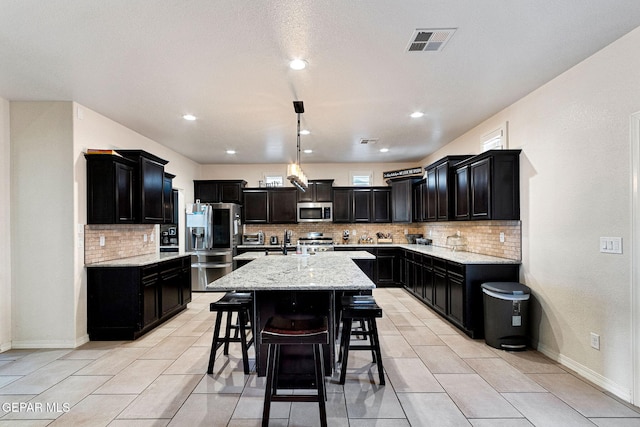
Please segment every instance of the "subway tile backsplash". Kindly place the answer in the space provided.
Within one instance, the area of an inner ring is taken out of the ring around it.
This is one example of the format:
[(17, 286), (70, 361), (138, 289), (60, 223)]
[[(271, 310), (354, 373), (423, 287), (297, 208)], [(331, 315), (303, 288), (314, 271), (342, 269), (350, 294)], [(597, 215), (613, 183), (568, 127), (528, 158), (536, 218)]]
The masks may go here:
[[(521, 221), (453, 221), (451, 222), (439, 222), (400, 224), (354, 224), (309, 223), (301, 224), (265, 224), (261, 225), (245, 224), (245, 232), (252, 233), (262, 230), (265, 235), (265, 241), (269, 242), (269, 237), (276, 235), (281, 243), (286, 228), (292, 230), (292, 243), (296, 242), (298, 238), (310, 232), (322, 232), (333, 237), (335, 243), (342, 244), (343, 230), (349, 230), (351, 235), (349, 243), (357, 243), (363, 235), (371, 237), (377, 242), (376, 233), (391, 233), (394, 243), (407, 243), (405, 234), (416, 234), (420, 233), (427, 238), (431, 238), (436, 246), (446, 246), (447, 236), (455, 235), (459, 230), (462, 237), (466, 239), (467, 246), (465, 251), (521, 261)], [(504, 242), (500, 242), (500, 233), (504, 233)]]
[[(152, 224), (132, 224), (128, 225), (85, 225), (84, 230), (85, 264), (89, 264), (141, 255), (145, 255), (152, 254), (159, 250), (158, 242), (159, 226)], [(100, 236), (104, 237), (104, 246), (100, 246)]]

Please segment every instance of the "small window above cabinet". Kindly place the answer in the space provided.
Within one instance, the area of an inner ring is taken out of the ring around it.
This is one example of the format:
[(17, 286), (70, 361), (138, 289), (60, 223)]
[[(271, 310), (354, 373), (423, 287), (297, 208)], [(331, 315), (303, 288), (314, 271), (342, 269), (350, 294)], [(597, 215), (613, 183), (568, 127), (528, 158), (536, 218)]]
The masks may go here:
[(298, 196), (297, 198), (298, 202), (333, 202), (333, 184), (334, 180), (314, 180), (309, 182), (306, 192), (298, 191)]

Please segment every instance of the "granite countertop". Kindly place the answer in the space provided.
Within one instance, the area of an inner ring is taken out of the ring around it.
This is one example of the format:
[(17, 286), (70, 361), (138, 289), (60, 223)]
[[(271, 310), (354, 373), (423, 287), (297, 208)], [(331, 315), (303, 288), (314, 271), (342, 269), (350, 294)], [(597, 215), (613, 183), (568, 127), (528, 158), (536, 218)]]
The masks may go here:
[(372, 248), (398, 248), (410, 250), (417, 253), (429, 255), (462, 264), (521, 264), (522, 261), (462, 251), (453, 251), (449, 248), (430, 245), (406, 244), (400, 244), (392, 243), (390, 244), (339, 244), (334, 247), (338, 249), (343, 248), (359, 248), (363, 249)]
[(190, 256), (190, 253), (182, 252), (161, 252), (157, 253), (132, 257), (111, 260), (88, 264), (85, 264), (85, 267), (138, 267), (166, 261), (186, 256)]
[[(301, 257), (299, 258), (320, 256), (333, 257), (348, 257), (352, 259), (369, 259), (374, 260), (376, 259), (375, 255), (365, 251), (341, 251), (337, 252), (333, 251), (319, 252), (315, 254), (310, 254), (304, 255), (300, 254), (296, 254), (295, 251), (289, 251), (286, 257)], [(253, 260), (267, 256), (264, 252), (247, 252), (236, 256), (232, 260)], [(281, 256), (285, 256), (280, 252), (275, 253), (271, 252), (267, 255), (276, 257)]]
[(253, 261), (207, 285), (207, 290), (214, 291), (249, 290), (363, 290), (376, 288), (374, 284), (366, 275), (352, 260), (352, 256), (363, 257), (370, 259), (375, 259), (375, 255), (347, 252), (324, 252), (313, 255), (272, 255), (266, 256), (262, 253), (245, 254), (235, 257), (254, 255)]

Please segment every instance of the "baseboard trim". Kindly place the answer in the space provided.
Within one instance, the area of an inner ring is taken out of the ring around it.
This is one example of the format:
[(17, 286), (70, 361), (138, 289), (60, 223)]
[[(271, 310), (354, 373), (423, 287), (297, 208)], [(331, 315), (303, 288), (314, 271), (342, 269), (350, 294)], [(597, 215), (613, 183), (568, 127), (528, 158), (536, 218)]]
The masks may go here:
[(628, 403), (632, 403), (632, 394), (631, 389), (623, 387), (607, 378), (577, 362), (570, 358), (558, 353), (539, 343), (537, 344), (537, 350), (541, 353), (564, 366), (570, 369), (599, 387), (609, 392)]
[(90, 341), (88, 335), (83, 335), (85, 336), (80, 337), (75, 340), (60, 340), (42, 341), (38, 340), (28, 341), (30, 340), (22, 341), (13, 341), (10, 347), (13, 349), (51, 349), (53, 348), (70, 349), (76, 348)]

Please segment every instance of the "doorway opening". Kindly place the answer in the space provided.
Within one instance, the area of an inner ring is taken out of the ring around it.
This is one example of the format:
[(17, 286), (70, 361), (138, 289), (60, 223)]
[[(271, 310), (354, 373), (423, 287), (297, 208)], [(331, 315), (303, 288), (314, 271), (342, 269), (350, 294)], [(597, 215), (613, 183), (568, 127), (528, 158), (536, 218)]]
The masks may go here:
[(640, 255), (640, 196), (638, 187), (640, 174), (640, 111), (631, 115), (630, 124), (630, 129), (632, 168), (632, 223), (631, 227), (632, 237), (632, 249), (631, 264), (632, 268), (631, 299), (631, 316), (632, 320), (631, 331), (631, 342), (633, 378), (631, 403), (640, 407), (640, 263), (639, 259)]

